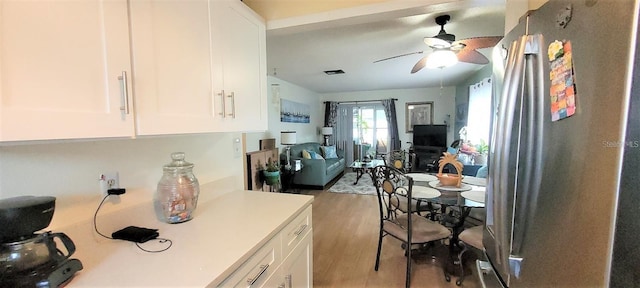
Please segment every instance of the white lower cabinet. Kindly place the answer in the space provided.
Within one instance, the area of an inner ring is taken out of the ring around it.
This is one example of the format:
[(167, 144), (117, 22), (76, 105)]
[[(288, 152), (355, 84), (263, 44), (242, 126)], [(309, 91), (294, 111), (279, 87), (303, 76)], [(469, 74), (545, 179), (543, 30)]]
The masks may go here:
[(217, 287), (276, 287), (280, 288), (303, 287), (313, 287), (313, 232), (311, 222), (312, 208), (309, 206), (266, 244), (261, 248)]
[(244, 263), (229, 277), (218, 287), (262, 287), (265, 283), (277, 270), (281, 262), (281, 247), (279, 238), (275, 237), (253, 255)]
[(295, 288), (312, 287), (313, 285), (313, 257), (312, 232), (310, 229), (293, 251), (284, 260), (280, 268), (281, 272), (282, 272), (285, 285), (284, 287), (288, 288), (297, 287)]

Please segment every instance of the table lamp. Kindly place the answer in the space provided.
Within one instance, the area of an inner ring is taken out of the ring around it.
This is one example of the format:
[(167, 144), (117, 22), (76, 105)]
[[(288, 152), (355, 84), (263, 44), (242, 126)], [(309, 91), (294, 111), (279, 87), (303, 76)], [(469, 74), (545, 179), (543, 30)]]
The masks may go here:
[(331, 127), (322, 127), (321, 132), (324, 138), (324, 146), (329, 146), (329, 138), (333, 133), (333, 128)]
[(289, 170), (290, 168), (291, 170), (290, 159), (290, 147), (289, 145), (293, 145), (297, 143), (296, 136), (296, 131), (281, 131), (281, 144), (283, 145), (287, 145), (285, 148), (286, 152), (286, 162), (285, 169)]

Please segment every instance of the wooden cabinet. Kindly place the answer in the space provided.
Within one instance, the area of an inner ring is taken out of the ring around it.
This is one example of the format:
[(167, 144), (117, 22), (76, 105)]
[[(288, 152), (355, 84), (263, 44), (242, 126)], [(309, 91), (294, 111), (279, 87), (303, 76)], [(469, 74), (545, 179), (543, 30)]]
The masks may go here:
[[(246, 287), (250, 286), (261, 287), (279, 287), (283, 288), (302, 287), (313, 287), (313, 252), (312, 207), (308, 206), (305, 210), (286, 226), (264, 246), (261, 248), (244, 263), (230, 276), (217, 287)], [(276, 250), (281, 253), (281, 257), (268, 255)], [(274, 243), (282, 244), (274, 248)]]
[(125, 81), (130, 74), (129, 39), (127, 4), (125, 0), (108, 1), (0, 1), (0, 141), (10, 141), (112, 137), (130, 137), (135, 134), (132, 113), (130, 81)]
[(240, 1), (227, 0), (159, 1), (131, 0), (98, 1), (0, 1), (0, 118), (0, 141), (122, 137), (145, 135), (267, 130), (266, 85), (266, 46), (264, 21)]

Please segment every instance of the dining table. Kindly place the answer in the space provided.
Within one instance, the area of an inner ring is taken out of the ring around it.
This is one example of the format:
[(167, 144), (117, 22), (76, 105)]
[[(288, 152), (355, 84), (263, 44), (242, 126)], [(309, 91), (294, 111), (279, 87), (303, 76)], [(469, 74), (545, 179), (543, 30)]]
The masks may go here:
[[(452, 229), (452, 235), (449, 247), (449, 255), (453, 255), (457, 249), (460, 249), (458, 240), (460, 234), (464, 229), (465, 222), (472, 209), (477, 208), (485, 208), (485, 203), (486, 179), (469, 176), (463, 177), (460, 187), (441, 185), (437, 178), (434, 174), (422, 173), (407, 173), (406, 175), (410, 177), (414, 180), (414, 184), (412, 188), (412, 198), (418, 201), (418, 205), (423, 201), (428, 203), (432, 207), (440, 207), (434, 209), (439, 210), (439, 222)], [(457, 213), (453, 211), (458, 209)], [(433, 213), (432, 220), (434, 220)]]

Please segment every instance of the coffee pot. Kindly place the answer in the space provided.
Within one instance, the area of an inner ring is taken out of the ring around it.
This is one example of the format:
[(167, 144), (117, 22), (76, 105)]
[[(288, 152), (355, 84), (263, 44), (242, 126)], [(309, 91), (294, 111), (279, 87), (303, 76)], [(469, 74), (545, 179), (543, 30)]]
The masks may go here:
[[(25, 240), (8, 243), (0, 243), (0, 274), (6, 275), (12, 273), (22, 272), (34, 269), (44, 265), (49, 265), (62, 262), (75, 252), (75, 245), (67, 235), (63, 233), (57, 233), (45, 232), (40, 234), (36, 234), (31, 238)], [(55, 241), (56, 237), (64, 246), (66, 253), (58, 248)]]
[[(55, 206), (55, 197), (43, 196), (20, 196), (6, 199), (0, 199), (0, 252), (0, 287), (58, 287), (70, 281), (74, 274), (83, 268), (81, 262), (77, 259), (68, 259), (76, 250), (75, 244), (66, 234), (49, 232), (35, 233), (47, 227), (51, 222)], [(57, 243), (61, 243), (63, 247), (58, 247)]]

